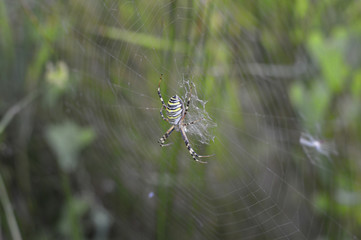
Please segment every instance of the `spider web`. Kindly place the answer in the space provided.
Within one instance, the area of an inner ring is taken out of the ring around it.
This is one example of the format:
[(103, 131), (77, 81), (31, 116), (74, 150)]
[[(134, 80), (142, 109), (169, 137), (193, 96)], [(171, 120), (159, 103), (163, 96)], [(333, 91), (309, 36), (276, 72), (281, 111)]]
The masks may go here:
[[(325, 169), (318, 159), (324, 157), (314, 148), (300, 144), (301, 133), (334, 138), (331, 130), (316, 132), (312, 124), (328, 125), (324, 122), (311, 121), (292, 102), (289, 91), (291, 83), (307, 81), (317, 74), (306, 49), (292, 45), (284, 37), (293, 27), (286, 17), (275, 17), (285, 13), (283, 9), (262, 7), (258, 4), (204, 1), (95, 1), (74, 1), (64, 8), (62, 47), (71, 46), (72, 51), (59, 54), (56, 59), (66, 62), (70, 72), (70, 79), (77, 81), (78, 86), (71, 90), (71, 97), (64, 99), (64, 108), (68, 116), (94, 128), (97, 134), (96, 143), (84, 153), (87, 157), (84, 163), (97, 191), (96, 196), (112, 219), (109, 233), (110, 238), (141, 239), (351, 239), (357, 238), (356, 223), (346, 214), (342, 217), (322, 204), (322, 194), (329, 193), (332, 199), (339, 186), (334, 177), (341, 155), (327, 155), (329, 165)], [(207, 159), (208, 164), (199, 164), (193, 161), (178, 132), (174, 132), (167, 141), (174, 143), (163, 149), (156, 142), (170, 126), (161, 119), (159, 112), (161, 106), (157, 93), (158, 80), (161, 73), (165, 74), (161, 89), (165, 102), (176, 93), (184, 99), (188, 96), (189, 84), (195, 83), (187, 122), (204, 116), (205, 120), (187, 128), (187, 134), (193, 148), (200, 155), (216, 154)], [(352, 173), (351, 164), (343, 159), (343, 170)], [(274, 30), (273, 19), (278, 19), (278, 32)], [(275, 46), (273, 53), (268, 46)], [(105, 198), (101, 196), (105, 192), (109, 195)], [(342, 145), (336, 145), (342, 151)]]
[[(212, 140), (214, 142), (215, 137), (212, 131), (217, 125), (209, 115), (206, 110), (206, 106), (207, 102), (206, 100), (199, 99), (196, 86), (188, 80), (183, 80), (178, 86), (183, 89), (186, 93), (183, 98), (183, 102), (186, 103), (189, 96), (191, 97), (191, 99), (185, 123), (195, 122), (185, 127), (185, 131), (187, 134), (194, 135), (200, 143), (205, 144), (209, 144)], [(190, 91), (191, 87), (193, 89)]]

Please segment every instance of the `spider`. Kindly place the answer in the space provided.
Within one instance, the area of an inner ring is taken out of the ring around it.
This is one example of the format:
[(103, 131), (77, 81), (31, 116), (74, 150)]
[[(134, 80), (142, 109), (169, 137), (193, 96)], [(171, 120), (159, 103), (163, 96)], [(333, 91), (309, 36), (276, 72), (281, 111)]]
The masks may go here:
[[(202, 156), (197, 154), (192, 148), (189, 143), (188, 139), (185, 132), (185, 127), (189, 125), (193, 124), (204, 119), (204, 118), (199, 119), (188, 123), (183, 122), (188, 111), (189, 106), (191, 97), (192, 87), (191, 85), (190, 90), (186, 105), (185, 106), (180, 97), (176, 95), (170, 98), (167, 105), (165, 105), (164, 101), (161, 95), (160, 86), (162, 79), (163, 74), (161, 74), (158, 87), (158, 93), (162, 106), (160, 110), (160, 114), (163, 120), (171, 124), (172, 125), (162, 137), (158, 141), (162, 147), (170, 145), (171, 144), (164, 144), (166, 140), (174, 130), (179, 131), (181, 134), (187, 148), (192, 157), (196, 162), (203, 163), (208, 163), (197, 159), (200, 158), (213, 156), (211, 155), (206, 155)], [(163, 114), (163, 109), (166, 109), (167, 115), (167, 119)]]

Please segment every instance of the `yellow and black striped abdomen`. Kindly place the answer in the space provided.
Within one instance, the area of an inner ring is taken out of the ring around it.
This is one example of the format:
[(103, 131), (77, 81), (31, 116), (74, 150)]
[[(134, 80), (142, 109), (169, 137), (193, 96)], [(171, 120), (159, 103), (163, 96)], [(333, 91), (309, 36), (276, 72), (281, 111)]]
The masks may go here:
[(178, 124), (183, 114), (183, 109), (184, 109), (182, 100), (176, 95), (169, 99), (166, 111), (167, 111), (167, 115), (170, 123), (176, 125), (174, 124)]

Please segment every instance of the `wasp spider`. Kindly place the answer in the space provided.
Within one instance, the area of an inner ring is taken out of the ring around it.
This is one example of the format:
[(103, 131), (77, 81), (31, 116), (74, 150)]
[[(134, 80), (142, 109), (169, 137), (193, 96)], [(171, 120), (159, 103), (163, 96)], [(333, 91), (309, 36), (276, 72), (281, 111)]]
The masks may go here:
[[(164, 144), (166, 140), (174, 130), (180, 131), (181, 135), (189, 152), (195, 161), (202, 163), (208, 163), (197, 159), (204, 157), (209, 157), (212, 155), (207, 155), (203, 156), (199, 155), (194, 151), (190, 145), (187, 137), (185, 131), (185, 127), (189, 125), (193, 124), (199, 121), (203, 120), (203, 118), (198, 120), (187, 123), (183, 122), (188, 111), (189, 106), (191, 97), (192, 86), (191, 85), (190, 90), (186, 105), (185, 106), (180, 97), (176, 95), (170, 98), (167, 105), (165, 105), (164, 101), (161, 95), (160, 86), (162, 79), (163, 74), (161, 74), (158, 87), (158, 93), (162, 106), (160, 110), (160, 114), (163, 120), (166, 121), (172, 125), (164, 135), (158, 141), (162, 147), (170, 144)], [(166, 109), (167, 115), (167, 119), (163, 114), (163, 109)]]

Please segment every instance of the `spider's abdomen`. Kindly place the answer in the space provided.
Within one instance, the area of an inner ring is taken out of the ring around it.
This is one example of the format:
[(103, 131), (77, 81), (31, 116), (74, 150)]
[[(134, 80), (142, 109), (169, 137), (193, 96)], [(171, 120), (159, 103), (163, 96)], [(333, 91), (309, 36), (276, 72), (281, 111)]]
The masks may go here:
[(176, 95), (169, 99), (166, 111), (167, 111), (167, 115), (170, 123), (175, 125), (178, 124), (182, 116), (183, 110), (183, 103), (181, 99)]

